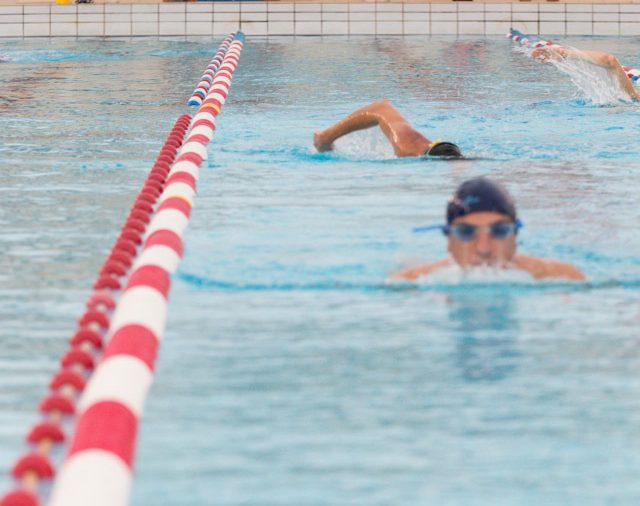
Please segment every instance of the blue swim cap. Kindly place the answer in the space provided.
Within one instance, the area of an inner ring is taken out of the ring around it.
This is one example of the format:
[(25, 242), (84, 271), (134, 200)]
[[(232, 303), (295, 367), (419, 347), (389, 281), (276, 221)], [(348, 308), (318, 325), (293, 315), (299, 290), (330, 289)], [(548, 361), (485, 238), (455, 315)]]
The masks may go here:
[(479, 177), (463, 182), (449, 199), (446, 214), (447, 224), (451, 224), (455, 219), (476, 212), (485, 212), (489, 211), (504, 214), (510, 217), (514, 223), (516, 220), (516, 212), (515, 205), (512, 198), (504, 186), (500, 183), (485, 177)]

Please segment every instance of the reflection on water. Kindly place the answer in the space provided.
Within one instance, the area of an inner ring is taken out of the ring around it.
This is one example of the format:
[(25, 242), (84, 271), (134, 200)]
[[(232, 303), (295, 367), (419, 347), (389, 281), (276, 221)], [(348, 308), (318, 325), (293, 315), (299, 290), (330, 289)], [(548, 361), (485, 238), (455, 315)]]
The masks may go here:
[(448, 295), (448, 316), (452, 324), (456, 346), (456, 363), (465, 379), (469, 381), (497, 381), (502, 380), (514, 371), (518, 355), (517, 342), (519, 332), (518, 323), (513, 314), (513, 306), (515, 302), (511, 296), (503, 297), (498, 290), (485, 296), (473, 292)]

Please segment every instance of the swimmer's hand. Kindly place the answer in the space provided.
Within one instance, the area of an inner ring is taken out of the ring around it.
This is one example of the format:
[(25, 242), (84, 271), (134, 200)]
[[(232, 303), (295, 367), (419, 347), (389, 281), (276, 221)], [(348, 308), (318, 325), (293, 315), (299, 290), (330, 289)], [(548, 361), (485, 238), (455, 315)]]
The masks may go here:
[(558, 46), (550, 47), (542, 47), (536, 48), (531, 52), (530, 56), (534, 59), (541, 63), (548, 63), (552, 60), (559, 60), (564, 58), (568, 55), (564, 48)]
[(314, 132), (314, 145), (318, 152), (333, 151), (334, 147), (332, 143), (326, 143), (323, 138), (322, 132)]

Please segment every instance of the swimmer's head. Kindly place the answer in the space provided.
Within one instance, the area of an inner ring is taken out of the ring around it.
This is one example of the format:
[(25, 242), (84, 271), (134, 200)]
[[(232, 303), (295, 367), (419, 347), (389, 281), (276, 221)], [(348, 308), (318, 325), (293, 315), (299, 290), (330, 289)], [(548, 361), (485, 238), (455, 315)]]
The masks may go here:
[(516, 236), (520, 223), (517, 219), (515, 205), (512, 198), (504, 187), (499, 183), (484, 177), (479, 177), (463, 182), (449, 199), (446, 212), (447, 224), (445, 231), (448, 237), (448, 249), (455, 261), (463, 267), (484, 265), (493, 266), (504, 266), (510, 262), (516, 251)]
[(463, 156), (460, 148), (456, 145), (450, 142), (440, 141), (438, 140), (433, 142), (425, 154), (428, 156), (442, 157), (459, 158)]

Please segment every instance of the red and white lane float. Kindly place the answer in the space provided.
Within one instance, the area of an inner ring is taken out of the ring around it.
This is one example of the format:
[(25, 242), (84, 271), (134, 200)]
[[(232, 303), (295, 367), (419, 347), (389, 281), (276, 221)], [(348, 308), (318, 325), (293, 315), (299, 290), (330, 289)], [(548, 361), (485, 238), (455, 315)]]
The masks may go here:
[(217, 52), (212, 59), (206, 69), (201, 79), (188, 102), (187, 106), (199, 106), (206, 96), (216, 73), (222, 62), (231, 43), (236, 35), (235, 33), (230, 33), (223, 41), (219, 47)]
[[(511, 29), (507, 36), (507, 37), (512, 39), (513, 41), (525, 46), (529, 46), (534, 48), (543, 47), (561, 47), (560, 44), (542, 39), (535, 35), (527, 35), (517, 30)], [(640, 79), (640, 69), (636, 69), (628, 66), (622, 66), (629, 79), (634, 83)]]
[(103, 357), (87, 386), (78, 406), (79, 417), (68, 454), (55, 481), (49, 506), (127, 506), (129, 498), (137, 430), (147, 392), (151, 384), (156, 356), (164, 331), (171, 274), (176, 270), (183, 251), (183, 233), (189, 221), (200, 167), (207, 158), (207, 146), (213, 135), (216, 118), (225, 102), (243, 45), (244, 37), (239, 31), (234, 37), (206, 96), (190, 124), (191, 129), (169, 172), (165, 188), (159, 198), (159, 206), (147, 229), (142, 251), (135, 263), (111, 321)]
[(30, 430), (26, 438), (32, 449), (15, 463), (11, 473), (19, 484), (17, 489), (4, 496), (0, 501), (0, 506), (35, 506), (40, 504), (38, 490), (40, 484), (51, 479), (55, 472), (49, 455), (54, 446), (63, 444), (65, 437), (63, 423), (70, 421), (78, 409), (76, 403), (94, 369), (103, 347), (103, 341), (115, 307), (115, 298), (135, 259), (153, 213), (153, 207), (163, 191), (170, 168), (182, 143), (190, 121), (190, 115), (183, 115), (176, 122), (165, 142), (146, 180), (133, 205), (125, 223), (93, 286), (94, 291), (86, 300), (86, 310), (78, 320), (77, 330), (71, 338), (69, 348), (60, 361), (60, 368), (50, 382), (50, 392), (42, 400), (38, 407), (44, 418)]

